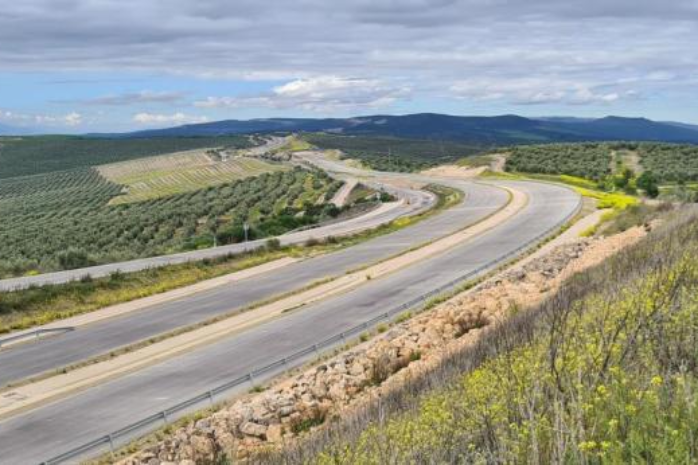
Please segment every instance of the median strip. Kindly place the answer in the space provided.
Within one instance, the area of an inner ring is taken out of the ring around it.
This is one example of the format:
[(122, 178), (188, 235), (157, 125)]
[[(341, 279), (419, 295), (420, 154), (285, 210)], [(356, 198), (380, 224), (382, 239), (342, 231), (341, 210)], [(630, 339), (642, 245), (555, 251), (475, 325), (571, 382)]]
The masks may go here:
[(75, 393), (93, 386), (173, 357), (248, 329), (276, 318), (287, 312), (320, 300), (346, 292), (372, 279), (382, 277), (435, 255), (439, 254), (476, 237), (504, 222), (526, 206), (527, 195), (513, 189), (507, 189), (511, 196), (510, 202), (503, 209), (470, 227), (417, 249), (362, 270), (348, 274), (329, 282), (262, 306), (244, 313), (239, 313), (231, 317), (172, 337), (103, 362), (78, 368), (65, 374), (58, 375), (0, 393), (0, 418), (7, 417)]
[(56, 330), (67, 328), (74, 329), (89, 324), (120, 316), (155, 305), (185, 297), (221, 286), (228, 285), (266, 273), (300, 261), (299, 258), (286, 257), (270, 262), (184, 287), (175, 289), (167, 292), (103, 308), (99, 310), (60, 320), (27, 330), (9, 334), (14, 340), (1, 346), (2, 350), (29, 341), (36, 340), (35, 333), (44, 331), (47, 337), (54, 335)]

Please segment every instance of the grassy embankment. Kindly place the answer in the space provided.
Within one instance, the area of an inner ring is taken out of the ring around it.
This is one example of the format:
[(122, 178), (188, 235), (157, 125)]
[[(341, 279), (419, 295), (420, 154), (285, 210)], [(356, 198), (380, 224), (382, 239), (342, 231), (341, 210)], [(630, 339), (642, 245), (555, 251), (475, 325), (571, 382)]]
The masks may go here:
[(610, 192), (599, 189), (597, 183), (591, 180), (576, 176), (561, 174), (511, 173), (512, 172), (494, 173), (489, 171), (482, 174), (481, 177), (493, 179), (516, 180), (534, 180), (564, 184), (570, 187), (586, 198), (593, 199), (598, 209), (603, 210), (609, 210), (600, 217), (600, 222), (582, 233), (583, 236), (593, 236), (600, 232), (608, 233), (621, 231), (630, 227), (650, 220), (668, 208), (664, 205), (650, 206), (641, 203), (639, 197), (622, 192)]
[(404, 228), (460, 202), (463, 195), (458, 191), (437, 186), (429, 186), (438, 196), (437, 206), (427, 212), (413, 217), (404, 217), (375, 229), (344, 238), (333, 239), (320, 243), (314, 242), (301, 246), (279, 248), (275, 242), (270, 242), (268, 247), (257, 252), (158, 268), (126, 274), (116, 274), (106, 278), (90, 279), (59, 285), (45, 286), (12, 292), (0, 293), (0, 333), (23, 329), (85, 313), (109, 306), (145, 297), (227, 274), (274, 260), (286, 256), (309, 256), (321, 253), (326, 253)]
[(596, 267), (573, 277), (551, 298), (534, 310), (512, 310), (509, 319), (488, 331), (472, 346), (447, 354), (443, 362), (423, 376), (408, 378), (404, 386), (351, 415), (345, 415), (297, 446), (287, 448), (280, 459), (290, 463), (353, 464), (418, 463), (694, 463), (698, 458), (698, 278), (698, 211), (682, 211), (646, 239)]
[(584, 178), (568, 175), (550, 175), (530, 173), (511, 173), (507, 172), (501, 173), (485, 172), (480, 176), (486, 179), (518, 180), (522, 181), (531, 180), (560, 183), (570, 186), (582, 196), (597, 200), (597, 208), (602, 209), (607, 209), (622, 210), (628, 207), (639, 203), (639, 199), (635, 196), (620, 192), (608, 192), (598, 189), (594, 182)]

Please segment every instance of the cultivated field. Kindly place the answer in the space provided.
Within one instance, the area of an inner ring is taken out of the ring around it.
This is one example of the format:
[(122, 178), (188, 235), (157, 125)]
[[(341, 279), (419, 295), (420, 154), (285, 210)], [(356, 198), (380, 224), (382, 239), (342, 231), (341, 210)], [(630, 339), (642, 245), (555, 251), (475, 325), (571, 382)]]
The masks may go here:
[(658, 143), (628, 142), (617, 143), (584, 143), (517, 146), (508, 150), (509, 154), (506, 164), (507, 171), (548, 174), (565, 174), (599, 181), (612, 174), (616, 174), (624, 168), (630, 168), (636, 175), (650, 170), (659, 182), (698, 181), (698, 147), (693, 145), (685, 145)]
[(454, 161), (481, 151), (483, 146), (450, 141), (440, 141), (372, 136), (346, 136), (316, 133), (303, 135), (304, 139), (318, 148), (329, 150), (336, 149), (342, 151), (347, 158), (357, 159), (369, 167), (379, 170), (405, 172), (416, 171), (440, 164)]
[(518, 146), (511, 149), (506, 164), (507, 171), (548, 174), (564, 174), (596, 180), (600, 180), (612, 173), (612, 148), (604, 144), (585, 143), (581, 144), (557, 144), (522, 146)]
[(232, 156), (223, 160), (205, 150), (195, 150), (180, 153), (144, 158), (99, 166), (96, 169), (106, 178), (113, 182), (124, 186), (123, 194), (112, 199), (111, 204), (118, 204), (148, 200), (192, 191), (270, 172), (287, 170), (286, 165), (274, 164), (254, 158)]
[(90, 138), (70, 136), (35, 136), (18, 138), (0, 137), (0, 178), (7, 178), (59, 171), (103, 164), (195, 149), (214, 147), (228, 147), (232, 149), (246, 148), (252, 145), (246, 136), (206, 137), (113, 139)]
[(249, 238), (281, 234), (297, 227), (313, 223), (336, 212), (336, 207), (317, 202), (332, 196), (341, 184), (319, 171), (310, 172), (297, 169), (267, 173), (198, 190), (134, 203), (110, 205), (110, 201), (122, 191), (122, 186), (107, 179), (94, 168), (81, 168), (72, 170), (3, 180), (0, 186), (0, 209), (2, 216), (0, 223), (0, 277), (68, 269), (169, 253), (240, 241), (244, 238), (243, 223), (250, 222)]

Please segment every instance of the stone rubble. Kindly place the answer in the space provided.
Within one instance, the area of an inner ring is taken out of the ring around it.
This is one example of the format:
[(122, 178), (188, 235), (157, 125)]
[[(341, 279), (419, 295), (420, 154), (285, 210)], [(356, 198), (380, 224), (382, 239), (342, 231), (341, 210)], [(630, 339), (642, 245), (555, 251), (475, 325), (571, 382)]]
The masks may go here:
[(570, 274), (593, 265), (643, 236), (645, 232), (635, 228), (619, 235), (604, 239), (581, 239), (554, 248), (549, 252), (495, 276), (476, 287), (399, 324), (375, 339), (362, 344), (290, 379), (282, 381), (268, 390), (236, 401), (205, 418), (192, 422), (170, 434), (167, 439), (150, 446), (135, 455), (120, 461), (119, 465), (163, 465), (169, 463), (184, 465), (212, 461), (222, 453), (241, 460), (260, 447), (280, 444), (317, 427), (361, 399), (369, 399), (388, 383), (383, 383), (389, 376), (392, 384), (437, 360), (440, 354), (455, 342), (466, 343), (477, 335), (481, 329), (503, 318), (512, 307), (531, 306), (541, 301)]

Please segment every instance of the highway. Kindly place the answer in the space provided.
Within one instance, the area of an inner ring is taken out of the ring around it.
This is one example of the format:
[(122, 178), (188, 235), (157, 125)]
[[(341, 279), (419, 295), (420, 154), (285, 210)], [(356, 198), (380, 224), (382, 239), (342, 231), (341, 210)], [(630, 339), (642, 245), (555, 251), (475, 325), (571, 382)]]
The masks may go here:
[(464, 182), (450, 181), (451, 185), (464, 191), (466, 200), (461, 204), (410, 227), (333, 253), (305, 260), (233, 285), (220, 287), (177, 300), (160, 304), (119, 317), (106, 320), (79, 328), (72, 332), (33, 341), (0, 351), (0, 386), (79, 362), (178, 328), (208, 320), (219, 315), (229, 313), (270, 297), (302, 288), (321, 279), (339, 276), (355, 268), (377, 262), (428, 241), (445, 236), (474, 223), (498, 210), (506, 203), (508, 197), (505, 191), (497, 187)]
[[(513, 251), (523, 244), (558, 224), (579, 206), (579, 195), (565, 188), (554, 185), (511, 181), (496, 183), (525, 191), (530, 201), (518, 214), (484, 234), (440, 254), (381, 278), (373, 280), (344, 294), (332, 297), (248, 330), (243, 333), (200, 348), (23, 414), (0, 422), (0, 463), (36, 463), (131, 423), (264, 365), (369, 319)], [(425, 234), (444, 235), (445, 231), (460, 229), (461, 224), (455, 225), (453, 213), (449, 211), (431, 219), (431, 225), (426, 221), (416, 226), (379, 239), (385, 241), (397, 250), (400, 233), (406, 242), (400, 246), (405, 247), (418, 227)], [(471, 217), (478, 211), (482, 216), (498, 206), (494, 192), (502, 192), (493, 186), (461, 183), (477, 187), (459, 209), (475, 208), (462, 217)], [(365, 259), (379, 257), (384, 253), (384, 245), (368, 242), (361, 245)], [(319, 259), (328, 261), (323, 265), (336, 271), (342, 267), (332, 259), (333, 254)], [(482, 190), (481, 206), (473, 206), (478, 188)], [(44, 348), (44, 356), (51, 358), (55, 349)], [(354, 247), (337, 253), (351, 255), (358, 249)], [(177, 303), (166, 303), (174, 312)], [(0, 361), (3, 373), (6, 369), (5, 361)], [(432, 231), (438, 225), (445, 230)], [(57, 343), (68, 334), (52, 341)]]
[[(253, 241), (210, 248), (206, 249), (108, 264), (31, 276), (4, 279), (0, 281), (0, 292), (22, 289), (29, 287), (64, 283), (77, 280), (87, 276), (95, 278), (107, 276), (116, 272), (127, 273), (146, 269), (195, 261), (252, 251), (266, 245), (267, 238)], [(372, 211), (357, 217), (307, 230), (288, 233), (278, 237), (282, 245), (304, 244), (309, 238), (320, 239), (332, 236), (337, 237), (345, 236), (372, 229), (406, 215), (415, 215), (428, 209), (434, 202), (433, 195), (421, 191), (386, 187), (387, 190), (399, 197), (400, 201), (387, 203)]]
[[(89, 276), (95, 278), (104, 277), (116, 272), (128, 273), (153, 268), (219, 257), (251, 251), (262, 247), (266, 244), (267, 238), (243, 243), (234, 244), (193, 251), (106, 264), (77, 269), (0, 280), (0, 292), (24, 289), (30, 287), (65, 283)], [(302, 244), (311, 239), (322, 239), (333, 236), (340, 237), (355, 234), (362, 231), (373, 229), (403, 216), (420, 214), (433, 206), (435, 199), (434, 195), (425, 191), (396, 187), (373, 181), (373, 185), (379, 189), (383, 189), (398, 197), (398, 201), (384, 204), (377, 209), (359, 216), (305, 230), (288, 233), (277, 237), (282, 245)], [(277, 149), (287, 142), (288, 138), (270, 137), (264, 145), (246, 150), (249, 156), (258, 156)], [(332, 163), (330, 172), (344, 173), (347, 168), (340, 163)], [(322, 157), (313, 156), (309, 163), (317, 166), (321, 164)], [(371, 174), (361, 170), (351, 169), (352, 173)]]

